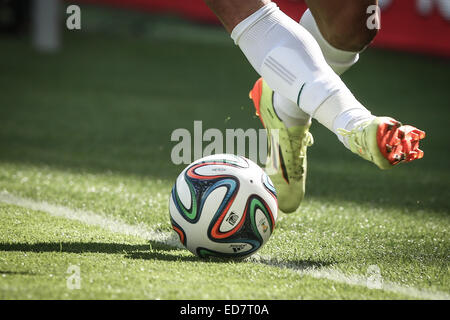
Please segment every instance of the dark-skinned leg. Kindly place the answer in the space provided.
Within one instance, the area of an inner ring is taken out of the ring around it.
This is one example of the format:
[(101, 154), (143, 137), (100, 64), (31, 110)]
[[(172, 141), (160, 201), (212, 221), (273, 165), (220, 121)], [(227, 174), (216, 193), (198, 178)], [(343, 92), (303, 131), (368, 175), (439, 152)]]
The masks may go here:
[(228, 32), (231, 33), (235, 26), (253, 13), (267, 4), (271, 2), (271, 0), (203, 0), (207, 5), (216, 15), (220, 20)]
[(370, 16), (366, 13), (368, 7), (372, 5), (378, 5), (378, 0), (306, 0), (307, 5), (312, 13), (323, 36), (331, 45), (338, 49), (356, 52), (360, 51), (366, 47), (373, 40), (377, 33), (377, 29), (369, 29), (367, 26), (367, 20)]

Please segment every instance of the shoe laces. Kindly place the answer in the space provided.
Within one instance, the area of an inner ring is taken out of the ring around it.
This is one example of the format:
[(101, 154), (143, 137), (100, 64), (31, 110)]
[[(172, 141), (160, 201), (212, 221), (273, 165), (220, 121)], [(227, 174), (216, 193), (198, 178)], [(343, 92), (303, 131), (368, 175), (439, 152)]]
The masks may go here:
[(302, 133), (297, 135), (293, 134), (289, 136), (289, 138), (291, 145), (294, 149), (298, 149), (301, 150), (303, 146), (304, 147), (309, 147), (314, 144), (314, 140), (312, 135), (308, 130), (306, 133)]
[(294, 134), (289, 136), (289, 139), (293, 150), (298, 150), (298, 154), (296, 158), (299, 160), (299, 164), (294, 167), (299, 169), (295, 170), (294, 174), (298, 180), (300, 179), (304, 172), (304, 160), (306, 157), (306, 148), (314, 144), (314, 140), (312, 134), (308, 131), (307, 131), (297, 135)]
[(365, 139), (363, 139), (364, 132), (363, 128), (364, 129), (370, 121), (366, 121), (356, 126), (354, 129), (350, 130), (350, 131), (342, 128), (338, 128), (337, 131), (343, 137), (348, 139), (348, 142), (351, 138), (353, 145), (360, 154), (363, 155), (365, 154), (364, 150), (368, 150), (368, 148), (365, 148), (364, 143)]

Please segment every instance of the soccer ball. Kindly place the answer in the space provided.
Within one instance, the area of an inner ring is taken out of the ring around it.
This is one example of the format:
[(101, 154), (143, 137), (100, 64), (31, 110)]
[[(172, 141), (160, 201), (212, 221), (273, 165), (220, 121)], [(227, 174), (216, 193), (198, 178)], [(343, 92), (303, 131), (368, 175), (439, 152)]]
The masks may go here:
[(170, 201), (170, 215), (173, 228), (178, 235), (181, 242), (186, 248), (199, 257), (244, 258), (253, 254), (265, 244), (273, 232), (277, 216), (277, 200), (275, 188), (269, 178), (259, 166), (250, 160), (243, 157), (226, 154), (220, 154), (205, 157), (190, 164), (178, 177), (172, 190)]

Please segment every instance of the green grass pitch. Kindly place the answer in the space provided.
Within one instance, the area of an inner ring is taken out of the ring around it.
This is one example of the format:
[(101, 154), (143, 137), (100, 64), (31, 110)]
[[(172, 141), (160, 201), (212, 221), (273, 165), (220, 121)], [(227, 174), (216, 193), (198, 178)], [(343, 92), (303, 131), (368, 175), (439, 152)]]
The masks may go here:
[[(0, 44), (0, 299), (437, 299), (450, 297), (449, 259), (450, 255), (450, 181), (448, 137), (449, 121), (448, 61), (371, 49), (364, 52), (358, 65), (344, 76), (344, 80), (362, 102), (377, 115), (388, 115), (426, 130), (427, 138), (423, 141), (424, 159), (384, 172), (347, 151), (332, 134), (314, 121), (312, 129), (316, 142), (310, 149), (306, 199), (300, 209), (292, 215), (280, 214), (273, 236), (256, 258), (241, 262), (202, 261), (179, 247), (172, 247), (165, 236), (171, 232), (168, 211), (168, 197), (174, 180), (184, 166), (175, 166), (170, 162), (171, 132), (178, 128), (192, 129), (194, 120), (203, 120), (203, 128), (262, 128), (253, 112), (248, 92), (257, 76), (224, 33), (218, 32), (218, 41), (209, 41), (209, 31), (196, 38), (194, 28), (178, 37), (134, 36), (86, 32), (66, 33), (62, 53), (45, 55), (34, 52), (25, 39), (2, 38)], [(79, 289), (68, 288), (69, 266), (78, 266), (81, 280)], [(380, 286), (370, 286), (370, 271), (375, 267), (379, 272)], [(117, 222), (118, 228), (110, 228), (108, 221)]]

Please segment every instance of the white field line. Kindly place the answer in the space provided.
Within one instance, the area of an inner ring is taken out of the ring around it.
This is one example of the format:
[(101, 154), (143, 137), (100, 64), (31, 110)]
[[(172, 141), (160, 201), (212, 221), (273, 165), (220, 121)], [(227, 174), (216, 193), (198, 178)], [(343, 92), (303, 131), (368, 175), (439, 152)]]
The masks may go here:
[[(60, 217), (81, 222), (88, 225), (97, 226), (112, 232), (139, 237), (148, 240), (158, 242), (171, 247), (183, 248), (175, 234), (166, 232), (154, 231), (148, 228), (145, 224), (135, 225), (131, 225), (119, 220), (106, 217), (92, 212), (72, 209), (63, 206), (50, 204), (46, 202), (40, 202), (33, 200), (12, 195), (6, 192), (0, 192), (0, 202), (7, 204), (14, 205), (33, 210), (45, 212), (56, 217)], [(426, 290), (390, 282), (381, 281), (376, 288), (369, 280), (368, 277), (359, 275), (347, 275), (336, 269), (328, 268), (307, 267), (276, 260), (256, 254), (247, 260), (257, 263), (260, 263), (275, 267), (292, 270), (302, 276), (308, 276), (319, 279), (324, 279), (354, 286), (360, 286), (375, 290), (381, 290), (404, 295), (409, 297), (421, 299), (444, 300), (450, 300), (450, 294), (443, 292)]]
[(261, 262), (261, 263), (281, 268), (289, 269), (297, 273), (301, 276), (309, 276), (318, 279), (324, 279), (348, 285), (363, 287), (374, 290), (381, 290), (410, 297), (416, 299), (441, 300), (450, 300), (450, 294), (443, 292), (417, 288), (392, 282), (384, 281), (381, 279), (375, 280), (370, 278), (370, 275), (366, 276), (360, 275), (348, 275), (334, 268), (320, 267), (306, 267), (271, 259), (266, 257), (260, 257), (256, 254), (254, 259)]
[(5, 192), (0, 192), (0, 202), (27, 208), (32, 210), (45, 212), (56, 217), (60, 217), (81, 222), (88, 225), (99, 226), (109, 231), (122, 234), (134, 236), (162, 243), (172, 247), (184, 248), (178, 239), (175, 234), (150, 230), (145, 224), (135, 225), (131, 225), (119, 220), (106, 217), (92, 212), (72, 209), (63, 206), (50, 204), (46, 202), (40, 202), (25, 198), (15, 196)]

